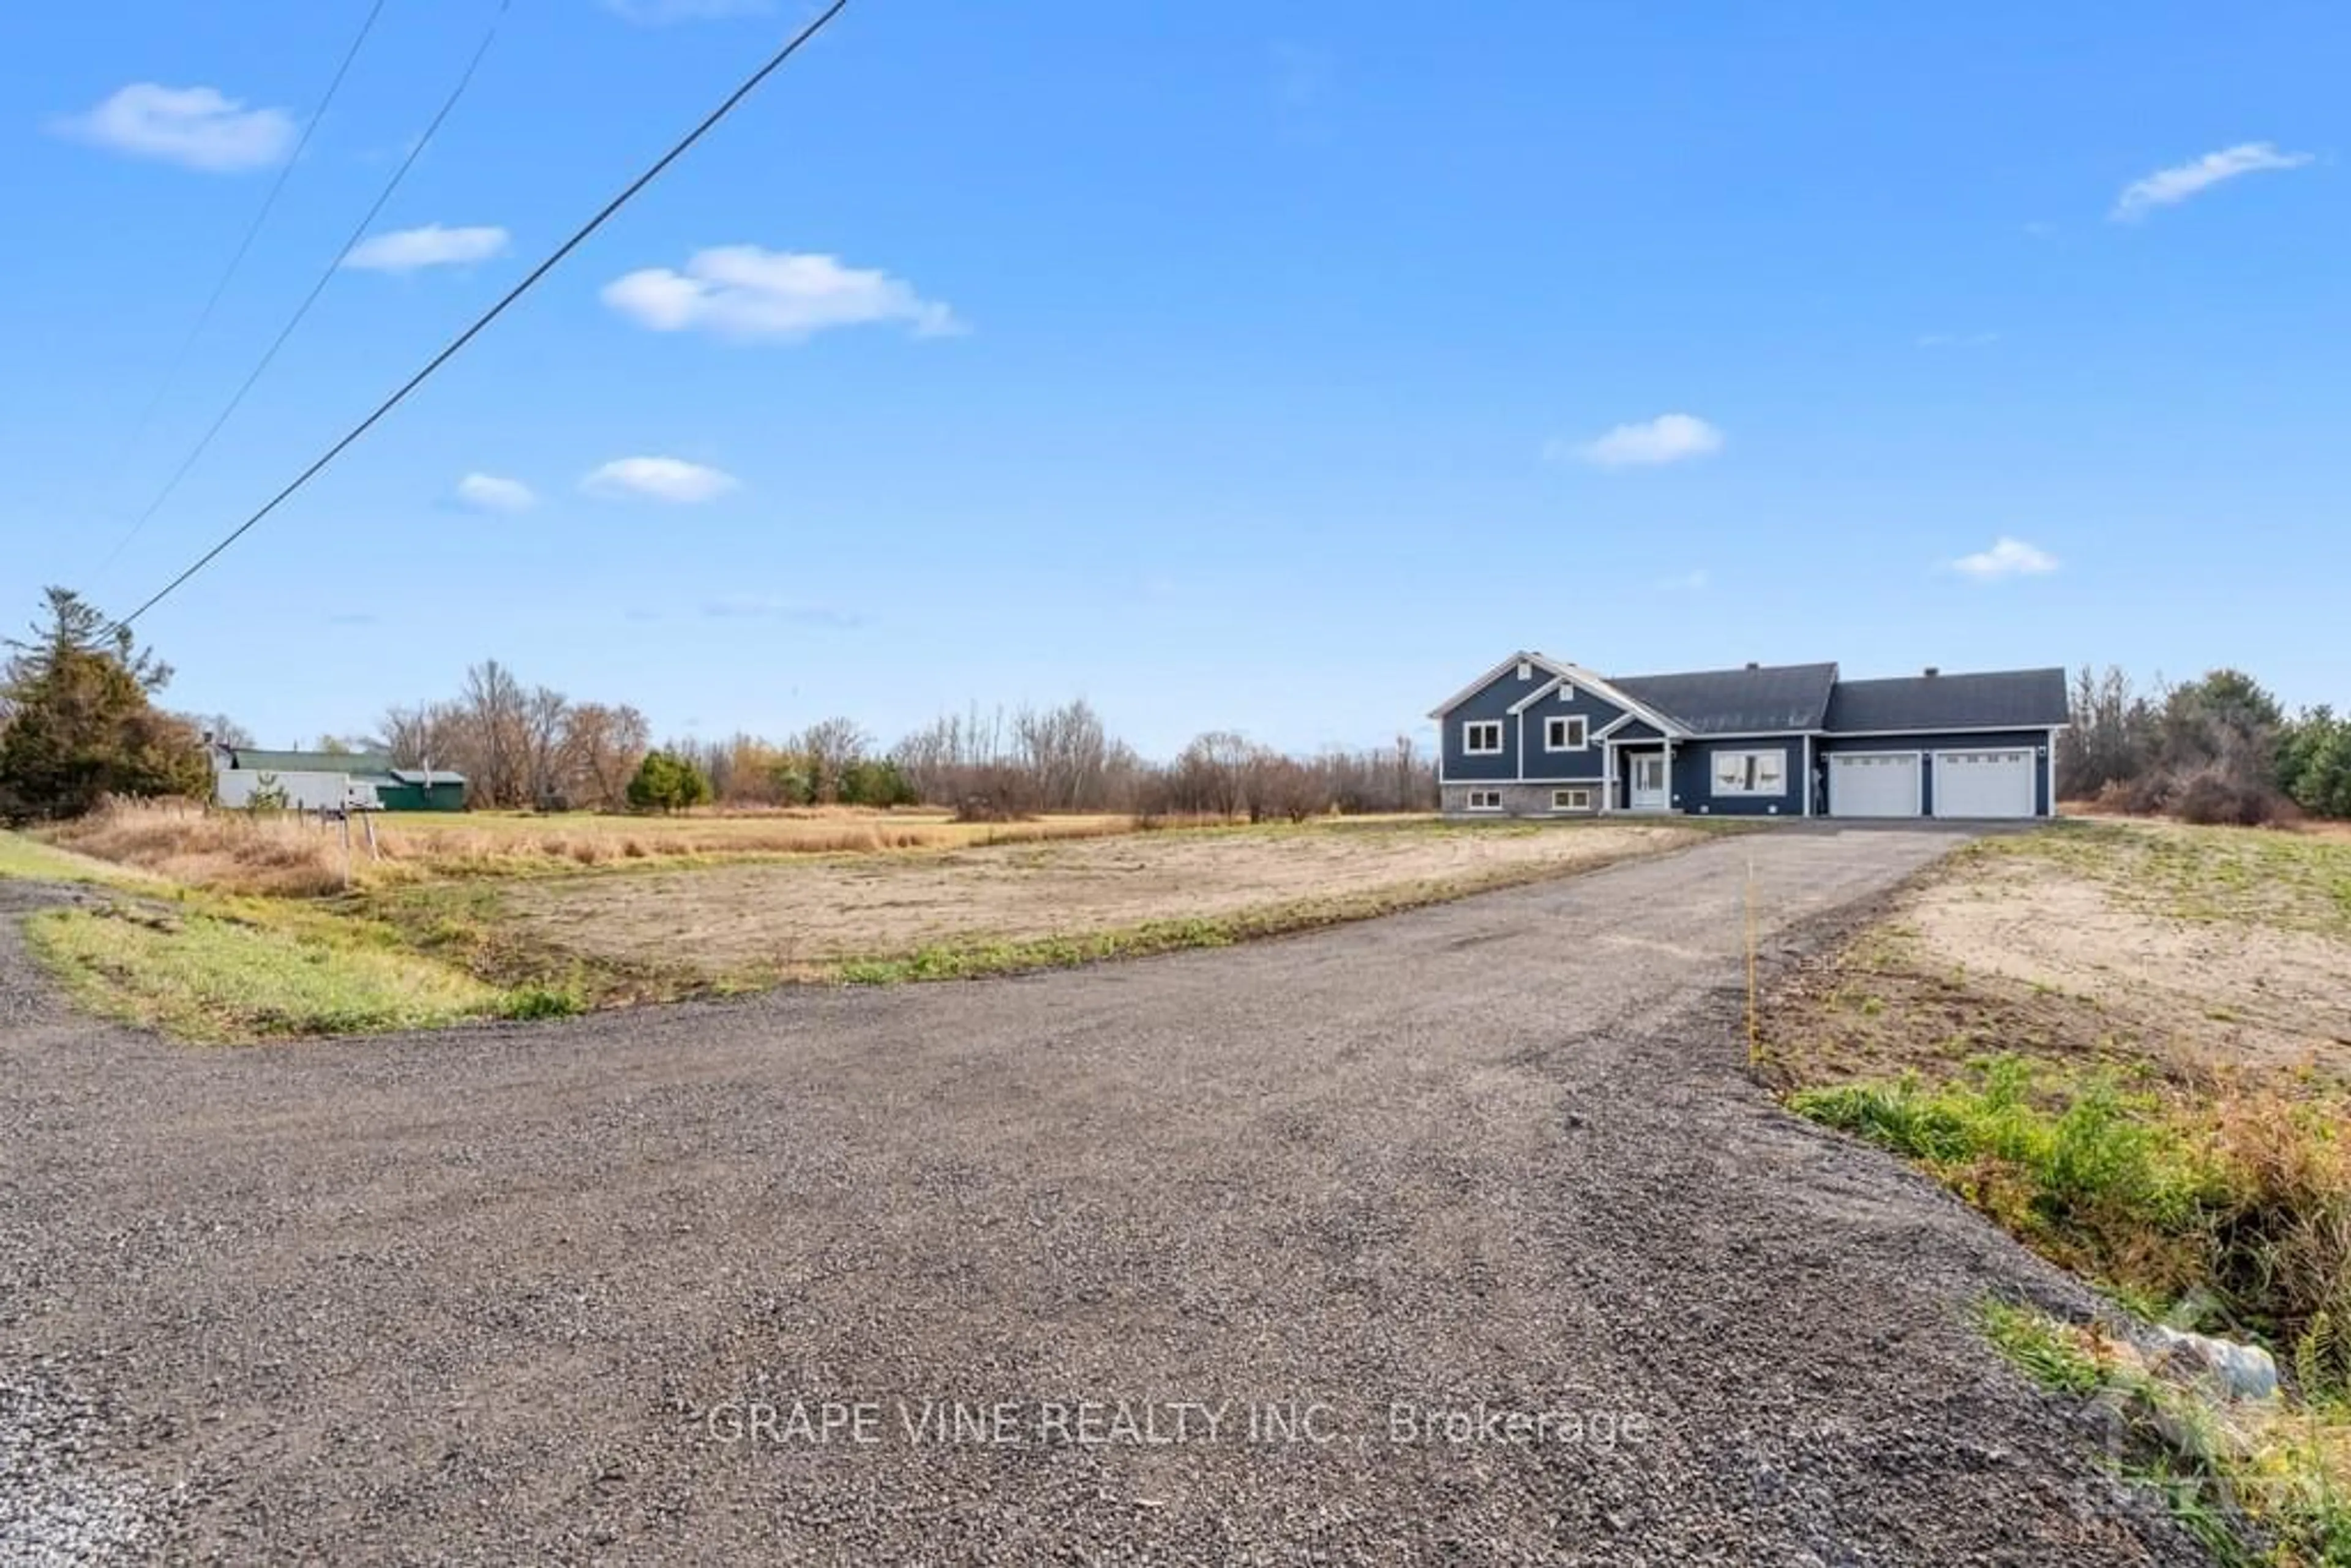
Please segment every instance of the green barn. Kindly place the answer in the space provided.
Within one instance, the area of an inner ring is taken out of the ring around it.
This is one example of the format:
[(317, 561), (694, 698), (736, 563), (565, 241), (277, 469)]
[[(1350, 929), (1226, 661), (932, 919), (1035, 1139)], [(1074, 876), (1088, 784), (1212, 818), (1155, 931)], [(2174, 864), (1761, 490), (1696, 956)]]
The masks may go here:
[(384, 774), (353, 775), (355, 782), (373, 783), (380, 806), (388, 811), (460, 811), (465, 809), (466, 782), (462, 776), (445, 768), (430, 770), (390, 768)]
[(287, 751), (230, 747), (214, 743), (210, 746), (215, 772), (215, 797), (223, 805), (244, 806), (261, 788), (277, 790), (284, 804), (299, 810), (341, 809), (347, 803), (359, 809), (377, 808), (389, 811), (462, 811), (465, 807), (466, 782), (463, 775), (446, 768), (415, 769), (394, 767), (390, 757), (380, 753)]

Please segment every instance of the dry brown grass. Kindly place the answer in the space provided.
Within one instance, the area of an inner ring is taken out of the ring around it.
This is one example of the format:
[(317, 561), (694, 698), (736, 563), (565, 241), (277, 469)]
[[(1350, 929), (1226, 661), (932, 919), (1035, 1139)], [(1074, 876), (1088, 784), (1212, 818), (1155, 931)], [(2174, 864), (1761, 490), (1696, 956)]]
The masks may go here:
[[(873, 812), (835, 808), (724, 815), (684, 814), (672, 817), (497, 814), (400, 815), (376, 818), (372, 853), (362, 822), (353, 822), (350, 880), (360, 887), (441, 877), (529, 874), (586, 866), (751, 857), (873, 853), (1107, 836), (1134, 831), (1131, 818), (1073, 815), (1001, 824), (957, 824), (940, 813)], [(235, 893), (307, 897), (342, 890), (346, 883), (342, 825), (288, 814), (260, 815), (184, 805), (123, 802), (49, 831), (48, 839), (81, 852), (156, 872), (183, 883)]]
[(181, 883), (234, 892), (288, 896), (308, 896), (340, 891), (345, 883), (340, 828), (325, 831), (313, 821), (206, 811), (192, 806), (118, 804), (51, 829), (44, 836), (52, 841), (82, 853), (157, 873)]

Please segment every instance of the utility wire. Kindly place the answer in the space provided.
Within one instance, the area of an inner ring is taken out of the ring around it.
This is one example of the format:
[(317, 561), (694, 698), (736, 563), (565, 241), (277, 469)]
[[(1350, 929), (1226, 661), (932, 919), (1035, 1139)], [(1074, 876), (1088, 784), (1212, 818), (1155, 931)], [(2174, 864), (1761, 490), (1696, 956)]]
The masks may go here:
[(848, 6), (849, 0), (835, 0), (796, 34), (706, 116), (408, 380), (269, 500), (179, 574), (108, 631), (128, 627), (200, 571), (310, 481), (462, 350), (725, 118)]
[(267, 194), (170, 364), (162, 382), (142, 413), (125, 448), (125, 456), (136, 449), (181, 373), (190, 351), (207, 326), (270, 215), (316, 130), (334, 100), (349, 71), (387, 4), (387, 0), (374, 0), (359, 30), (344, 54), (322, 98), (301, 131), (292, 153), (280, 167)]
[(467, 89), (497, 34), (512, 0), (504, 0), (456, 84), (354, 228), (223, 409), (152, 499), (96, 570), (102, 574), (122, 553), (178, 488), (266, 371), (382, 211)]

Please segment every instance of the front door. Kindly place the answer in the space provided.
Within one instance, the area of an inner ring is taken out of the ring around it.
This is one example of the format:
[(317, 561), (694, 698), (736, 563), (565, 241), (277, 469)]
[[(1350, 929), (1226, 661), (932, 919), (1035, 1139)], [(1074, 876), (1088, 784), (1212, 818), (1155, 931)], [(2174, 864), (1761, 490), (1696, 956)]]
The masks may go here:
[(1633, 756), (1629, 805), (1635, 810), (1664, 810), (1668, 805), (1667, 770), (1666, 759), (1662, 753), (1639, 753)]

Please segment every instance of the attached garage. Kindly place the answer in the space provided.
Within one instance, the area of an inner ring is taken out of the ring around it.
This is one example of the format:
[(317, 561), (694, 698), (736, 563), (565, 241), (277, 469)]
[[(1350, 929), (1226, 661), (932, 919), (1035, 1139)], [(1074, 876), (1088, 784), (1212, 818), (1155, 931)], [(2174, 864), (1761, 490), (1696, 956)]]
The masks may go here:
[(1833, 818), (1916, 818), (1924, 814), (1921, 754), (1917, 751), (1834, 753), (1828, 757), (1828, 811)]
[(2037, 758), (2032, 748), (2001, 748), (1975, 750), (1938, 751), (1934, 755), (1934, 815), (1940, 818), (1969, 819), (2021, 819), (2037, 816)]

